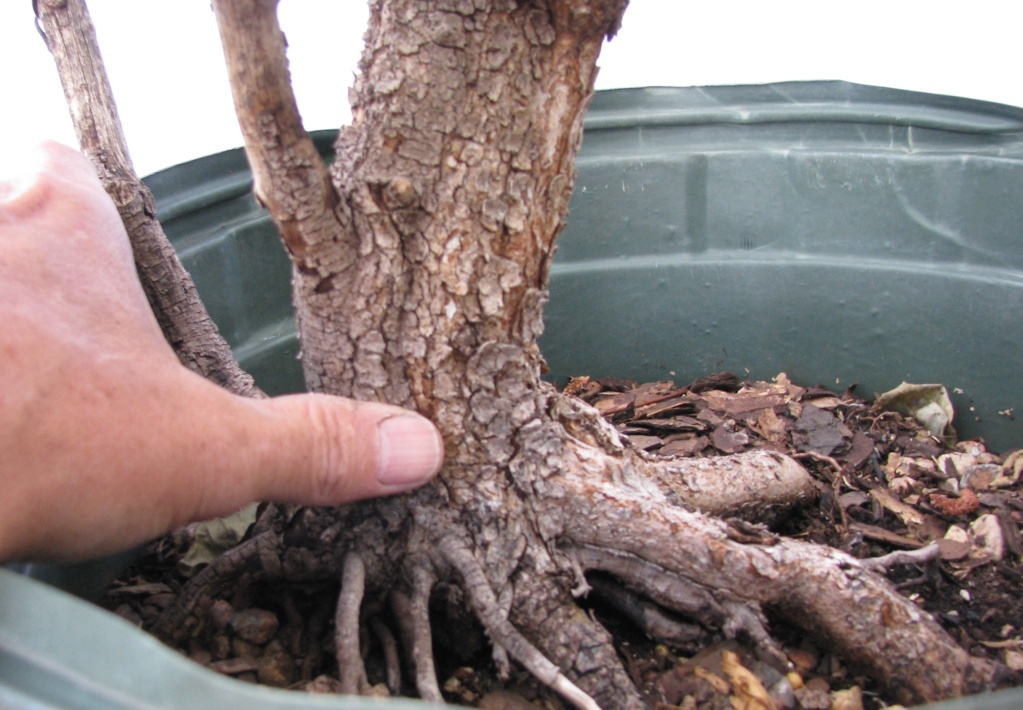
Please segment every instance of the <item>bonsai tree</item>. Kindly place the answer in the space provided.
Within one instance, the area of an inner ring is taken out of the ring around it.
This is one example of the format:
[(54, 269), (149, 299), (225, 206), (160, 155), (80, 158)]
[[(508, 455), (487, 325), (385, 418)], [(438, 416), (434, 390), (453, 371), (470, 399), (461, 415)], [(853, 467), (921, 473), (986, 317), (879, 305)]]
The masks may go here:
[[(448, 459), (437, 481), (410, 494), (329, 509), (269, 506), (244, 542), (202, 571), (160, 622), (160, 634), (187, 633), (191, 618), (223, 583), (241, 575), (342, 580), (336, 619), (337, 655), (344, 692), (364, 692), (367, 682), (359, 647), (361, 610), (370, 596), (396, 605), (420, 697), (440, 701), (431, 640), (430, 596), (439, 584), (458, 586), (466, 609), (488, 633), (499, 671), (517, 663), (579, 708), (638, 708), (644, 705), (615, 651), (609, 632), (577, 605), (590, 589), (586, 573), (601, 572), (649, 610), (645, 632), (669, 640), (684, 617), (740, 639), (782, 670), (788, 661), (770, 632), (767, 613), (814, 632), (844, 659), (863, 668), (905, 704), (951, 697), (982, 687), (991, 674), (989, 663), (969, 657), (930, 617), (896, 593), (881, 575), (883, 565), (789, 539), (734, 520), (811, 494), (808, 475), (796, 461), (775, 453), (755, 453), (712, 459), (655, 459), (631, 448), (593, 409), (542, 380), (544, 364), (537, 344), (556, 239), (565, 224), (577, 153), (602, 43), (617, 31), (628, 0), (373, 0), (360, 73), (351, 92), (353, 122), (339, 133), (334, 164), (326, 166), (302, 126), (290, 85), (275, 0), (213, 0), (258, 200), (270, 211), (294, 265), (294, 301), (309, 389), (410, 407), (433, 419), (444, 436)], [(94, 161), (132, 236), (141, 278), (168, 339), (187, 365), (238, 393), (262, 396), (231, 357), (159, 227), (150, 194), (133, 173), (83, 0), (41, 0), (38, 9), (86, 150)]]

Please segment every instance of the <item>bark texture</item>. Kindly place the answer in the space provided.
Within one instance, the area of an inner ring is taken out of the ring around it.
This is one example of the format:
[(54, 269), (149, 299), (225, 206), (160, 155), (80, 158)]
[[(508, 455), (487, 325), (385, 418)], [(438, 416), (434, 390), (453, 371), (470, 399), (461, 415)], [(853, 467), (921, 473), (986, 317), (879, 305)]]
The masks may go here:
[(165, 336), (185, 366), (236, 393), (247, 396), (263, 396), (249, 375), (238, 366), (229, 347), (203, 305), (189, 275), (183, 268), (157, 219), (153, 194), (135, 173), (100, 53), (93, 24), (83, 0), (39, 0), (35, 4), (44, 38), (56, 64), (81, 150), (91, 159), (104, 187), (118, 209), (130, 238), (140, 280)]
[[(602, 41), (617, 30), (627, 0), (373, 0), (361, 74), (352, 93), (354, 123), (339, 134), (336, 162), (326, 170), (303, 129), (288, 81), (284, 39), (275, 21), (275, 0), (214, 0), (237, 107), (260, 198), (270, 209), (294, 260), (295, 299), (307, 382), (314, 390), (411, 406), (435, 420), (444, 435), (449, 460), (436, 482), (408, 495), (335, 509), (279, 508), (261, 518), (245, 543), (207, 567), (161, 621), (160, 634), (187, 634), (196, 614), (228, 579), (257, 576), (342, 580), (335, 635), (344, 691), (363, 692), (367, 679), (358, 645), (368, 599), (387, 599), (394, 608), (419, 695), (440, 699), (431, 651), (430, 596), (439, 584), (455, 584), (491, 640), (498, 670), (519, 664), (579, 708), (640, 708), (643, 702), (617, 657), (608, 632), (574, 602), (590, 590), (586, 572), (608, 574), (628, 598), (642, 597), (647, 631), (678, 639), (690, 632), (665, 611), (747, 641), (762, 657), (785, 669), (788, 661), (768, 631), (768, 611), (819, 633), (907, 703), (955, 696), (982, 687), (991, 668), (967, 655), (935, 624), (862, 563), (840, 553), (774, 537), (767, 530), (694, 512), (700, 506), (727, 517), (749, 509), (747, 494), (780, 485), (791, 503), (813, 495), (805, 473), (794, 460), (772, 453), (693, 461), (655, 461), (629, 448), (592, 408), (556, 392), (541, 380), (543, 364), (537, 345), (555, 240), (565, 221), (586, 108)], [(722, 482), (735, 496), (705, 496), (708, 481)]]

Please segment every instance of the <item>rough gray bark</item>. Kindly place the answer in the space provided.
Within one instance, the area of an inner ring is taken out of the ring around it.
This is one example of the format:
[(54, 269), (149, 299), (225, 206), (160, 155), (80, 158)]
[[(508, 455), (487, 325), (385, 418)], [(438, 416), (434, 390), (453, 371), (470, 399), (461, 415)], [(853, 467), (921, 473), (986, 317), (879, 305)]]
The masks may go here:
[(249, 375), (238, 366), (229, 347), (205, 309), (188, 273), (183, 268), (157, 219), (154, 199), (150, 191), (136, 174), (130, 158), (91, 20), (82, 0), (39, 0), (35, 5), (48, 47), (55, 61), (81, 149), (92, 161), (107, 192), (118, 209), (129, 235), (141, 283), (165, 336), (186, 366), (231, 391), (246, 396), (263, 396)]
[[(408, 495), (329, 510), (282, 508), (260, 520), (248, 541), (204, 570), (160, 623), (162, 634), (187, 633), (194, 613), (226, 579), (257, 576), (342, 579), (336, 634), (345, 688), (361, 691), (366, 679), (357, 648), (362, 600), (390, 598), (399, 612), (419, 694), (436, 699), (427, 601), (436, 584), (455, 582), (492, 641), (499, 670), (515, 661), (579, 707), (638, 708), (643, 704), (617, 657), (608, 632), (574, 603), (588, 588), (586, 571), (608, 572), (634, 596), (747, 642), (781, 668), (788, 662), (768, 631), (768, 610), (818, 633), (908, 703), (955, 696), (982, 687), (991, 668), (968, 656), (932, 621), (861, 563), (847, 556), (692, 511), (697, 505), (727, 516), (750, 508), (749, 499), (702, 496), (708, 480), (729, 480), (728, 491), (764, 496), (763, 480), (783, 484), (789, 501), (810, 495), (806, 473), (791, 458), (763, 453), (716, 460), (657, 462), (627, 447), (593, 409), (554, 391), (540, 379), (543, 362), (537, 347), (549, 268), (571, 193), (574, 163), (601, 42), (617, 28), (627, 0), (507, 0), (373, 0), (362, 71), (352, 95), (354, 121), (338, 138), (336, 161), (328, 173), (305, 134), (290, 89), (275, 0), (216, 0), (215, 6), (258, 195), (273, 215), (295, 263), (295, 298), (307, 381), (312, 389), (412, 406), (435, 420), (444, 435), (449, 460), (436, 482)], [(668, 623), (667, 634), (686, 631)]]

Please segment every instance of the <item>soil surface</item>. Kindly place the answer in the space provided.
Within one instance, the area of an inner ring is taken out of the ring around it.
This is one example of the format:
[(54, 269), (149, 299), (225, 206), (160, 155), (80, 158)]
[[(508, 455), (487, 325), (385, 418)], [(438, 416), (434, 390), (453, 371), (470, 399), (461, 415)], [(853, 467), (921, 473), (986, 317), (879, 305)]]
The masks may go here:
[[(920, 550), (934, 541), (939, 553), (931, 562), (913, 558), (890, 567), (888, 576), (905, 596), (931, 613), (969, 653), (994, 659), (1008, 666), (1004, 686), (1023, 684), (1023, 482), (1023, 451), (989, 452), (981, 440), (954, 442), (947, 429), (937, 437), (911, 416), (888, 410), (844, 392), (794, 385), (782, 374), (770, 382), (742, 382), (725, 372), (683, 386), (582, 377), (572, 380), (565, 390), (595, 405), (635, 447), (662, 456), (718, 456), (762, 447), (787, 452), (800, 460), (821, 485), (817, 504), (786, 517), (776, 533), (836, 547), (860, 559)], [(785, 677), (715, 631), (693, 626), (691, 639), (672, 647), (650, 641), (627, 620), (607, 580), (593, 578), (589, 609), (614, 633), (621, 658), (653, 709), (759, 707), (850, 710), (891, 706), (874, 684), (816, 645), (814, 638), (774, 620), (771, 631), (784, 643), (796, 670)], [(332, 635), (338, 584), (259, 583), (229, 591), (209, 609), (206, 621), (180, 651), (200, 663), (242, 680), (317, 692), (333, 692), (337, 687)], [(437, 593), (433, 613), (444, 619), (435, 636), (439, 678), (448, 702), (492, 709), (561, 708), (563, 704), (523, 673), (504, 685), (497, 680), (483, 632), (463, 612), (459, 590)], [(146, 629), (188, 581), (178, 568), (197, 537), (194, 525), (153, 543), (133, 568), (107, 590), (107, 607)], [(380, 621), (367, 634), (367, 670), (380, 696), (390, 694), (381, 655), (394, 638)]]

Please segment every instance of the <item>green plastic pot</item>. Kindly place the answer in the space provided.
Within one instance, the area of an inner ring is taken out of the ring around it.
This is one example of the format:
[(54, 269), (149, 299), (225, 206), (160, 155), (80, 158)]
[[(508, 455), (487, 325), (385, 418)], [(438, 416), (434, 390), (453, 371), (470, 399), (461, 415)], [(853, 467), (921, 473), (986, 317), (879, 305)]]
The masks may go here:
[[(598, 93), (590, 107), (569, 220), (554, 264), (542, 348), (555, 379), (582, 374), (682, 381), (724, 369), (763, 379), (785, 371), (793, 381), (841, 390), (855, 383), (867, 395), (890, 389), (903, 381), (946, 384), (953, 393), (960, 438), (983, 436), (995, 451), (1023, 444), (1023, 432), (1012, 414), (1023, 402), (1023, 379), (1017, 372), (1023, 337), (1016, 315), (1023, 300), (1023, 108), (831, 81), (742, 87), (619, 90)], [(289, 694), (237, 683), (188, 662), (113, 616), (31, 579), (0, 569), (0, 707), (204, 707), (294, 707), (371, 708), (379, 702)], [(159, 215), (209, 309), (246, 369), (272, 395), (303, 389), (290, 298), (290, 266), (271, 223), (250, 195), (251, 177), (241, 149), (179, 165), (146, 179), (157, 199)], [(29, 574), (88, 598), (126, 564), (123, 558), (68, 568), (30, 566)], [(1023, 707), (1023, 693), (1016, 690), (933, 706), (945, 709)], [(313, 134), (323, 154), (329, 155), (335, 132)], [(423, 707), (394, 700), (387, 707)]]

